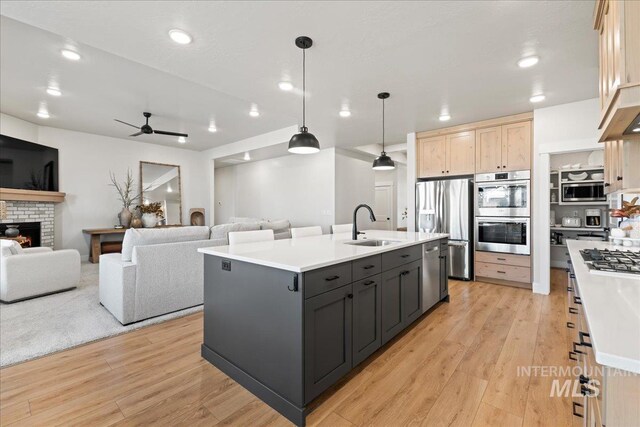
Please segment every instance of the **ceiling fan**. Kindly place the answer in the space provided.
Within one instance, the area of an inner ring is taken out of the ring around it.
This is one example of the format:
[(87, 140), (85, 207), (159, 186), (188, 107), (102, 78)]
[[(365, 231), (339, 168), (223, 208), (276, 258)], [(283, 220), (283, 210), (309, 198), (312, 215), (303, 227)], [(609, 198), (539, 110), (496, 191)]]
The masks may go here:
[(123, 121), (118, 119), (113, 120), (140, 130), (136, 133), (129, 136), (134, 137), (144, 134), (155, 134), (173, 136), (184, 137), (188, 137), (188, 134), (182, 133), (173, 132), (157, 130), (152, 129), (148, 122), (152, 114), (148, 112), (143, 112), (143, 115), (146, 119), (146, 123), (140, 127)]

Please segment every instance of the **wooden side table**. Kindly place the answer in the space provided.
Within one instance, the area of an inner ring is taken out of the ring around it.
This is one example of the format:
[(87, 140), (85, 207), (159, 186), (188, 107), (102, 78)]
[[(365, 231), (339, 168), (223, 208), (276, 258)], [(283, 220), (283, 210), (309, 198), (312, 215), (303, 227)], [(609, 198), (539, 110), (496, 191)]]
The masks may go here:
[(103, 228), (99, 229), (82, 229), (83, 233), (90, 235), (90, 253), (89, 260), (93, 263), (98, 263), (102, 251), (101, 246), (101, 240), (102, 236), (115, 235), (122, 235), (126, 232), (126, 228)]

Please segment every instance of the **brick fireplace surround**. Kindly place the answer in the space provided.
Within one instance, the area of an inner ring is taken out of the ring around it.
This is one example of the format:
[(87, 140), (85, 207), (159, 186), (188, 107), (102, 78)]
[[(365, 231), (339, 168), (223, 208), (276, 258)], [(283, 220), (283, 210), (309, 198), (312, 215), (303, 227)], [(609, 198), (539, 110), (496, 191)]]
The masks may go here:
[(54, 246), (54, 202), (28, 201), (6, 201), (7, 219), (0, 221), (3, 224), (10, 224), (24, 222), (40, 222), (41, 228), (41, 246), (50, 247)]

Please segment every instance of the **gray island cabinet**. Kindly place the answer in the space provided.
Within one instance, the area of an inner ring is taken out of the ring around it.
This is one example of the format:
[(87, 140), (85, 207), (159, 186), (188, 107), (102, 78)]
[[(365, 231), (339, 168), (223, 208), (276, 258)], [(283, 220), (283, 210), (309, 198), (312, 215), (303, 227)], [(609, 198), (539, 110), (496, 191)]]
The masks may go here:
[[(423, 311), (423, 244), (443, 247), (442, 256), (446, 255), (446, 235), (425, 235), (413, 233), (392, 233), (412, 236), (412, 241), (403, 243), (403, 247), (362, 248), (348, 245), (334, 236), (320, 236), (293, 240), (200, 249), (204, 254), (204, 342), (201, 349), (203, 357), (297, 425), (305, 425), (306, 405), (422, 315)], [(441, 292), (447, 287), (441, 280), (437, 285), (442, 299), (447, 295)], [(316, 252), (318, 261), (308, 262)], [(446, 279), (440, 270), (436, 276)]]

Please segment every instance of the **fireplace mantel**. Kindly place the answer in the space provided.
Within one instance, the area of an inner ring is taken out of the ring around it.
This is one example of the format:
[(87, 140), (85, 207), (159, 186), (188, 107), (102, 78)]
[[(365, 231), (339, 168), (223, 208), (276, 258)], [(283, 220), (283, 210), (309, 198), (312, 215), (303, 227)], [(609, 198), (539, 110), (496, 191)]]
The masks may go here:
[(44, 202), (60, 203), (64, 202), (66, 193), (61, 192), (45, 191), (29, 190), (5, 188), (0, 188), (0, 200), (11, 201), (21, 201)]

